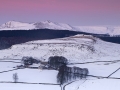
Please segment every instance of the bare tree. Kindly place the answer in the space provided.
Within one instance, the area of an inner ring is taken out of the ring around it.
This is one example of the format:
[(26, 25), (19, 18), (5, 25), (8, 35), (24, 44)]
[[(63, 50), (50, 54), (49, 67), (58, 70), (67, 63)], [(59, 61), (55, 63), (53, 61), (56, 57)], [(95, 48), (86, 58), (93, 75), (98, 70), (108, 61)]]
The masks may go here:
[(13, 79), (15, 83), (18, 82), (18, 77), (17, 73), (14, 73), (13, 75)]

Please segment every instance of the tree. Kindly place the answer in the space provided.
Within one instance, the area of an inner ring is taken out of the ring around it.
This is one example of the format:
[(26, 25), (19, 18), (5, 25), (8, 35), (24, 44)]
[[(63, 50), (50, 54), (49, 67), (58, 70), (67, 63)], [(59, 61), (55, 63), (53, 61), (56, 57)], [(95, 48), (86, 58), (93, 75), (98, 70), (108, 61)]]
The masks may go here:
[(65, 83), (66, 82), (65, 77), (66, 72), (65, 71), (66, 65), (64, 65), (59, 68), (59, 72), (57, 76), (57, 82), (61, 84)]
[(49, 56), (48, 62), (48, 66), (49, 66), (55, 69), (59, 69), (59, 67), (63, 65), (67, 65), (68, 63), (68, 61), (65, 57), (61, 56), (51, 56), (50, 58)]
[(73, 76), (73, 73), (71, 71), (71, 67), (66, 67), (68, 66), (64, 65), (59, 68), (59, 72), (57, 76), (57, 82), (61, 84), (63, 84), (71, 80)]
[(13, 75), (13, 79), (15, 83), (18, 82), (18, 77), (17, 73), (14, 73)]
[(59, 68), (59, 72), (57, 76), (57, 82), (61, 84), (63, 84), (70, 81), (79, 79), (86, 78), (86, 77), (88, 74), (88, 69), (86, 68), (72, 67), (68, 67), (65, 65), (64, 65)]

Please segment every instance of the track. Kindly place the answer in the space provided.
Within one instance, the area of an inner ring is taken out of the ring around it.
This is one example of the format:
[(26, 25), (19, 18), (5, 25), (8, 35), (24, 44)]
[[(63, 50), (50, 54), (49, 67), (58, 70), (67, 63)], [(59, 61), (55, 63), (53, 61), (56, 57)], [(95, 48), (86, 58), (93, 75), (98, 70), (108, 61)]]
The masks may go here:
[(96, 61), (90, 62), (78, 63), (70, 63), (67, 65), (71, 65), (80, 64), (85, 64), (98, 63), (105, 63), (103, 62), (110, 63), (116, 63), (120, 62), (120, 60), (116, 60), (112, 61)]

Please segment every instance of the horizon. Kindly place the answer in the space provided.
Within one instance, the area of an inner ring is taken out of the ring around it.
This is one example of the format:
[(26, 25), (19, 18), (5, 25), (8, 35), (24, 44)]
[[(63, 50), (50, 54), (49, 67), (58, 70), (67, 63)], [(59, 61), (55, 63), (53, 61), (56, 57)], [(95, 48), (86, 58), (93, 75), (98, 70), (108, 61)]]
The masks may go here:
[[(56, 22), (49, 20), (42, 21), (34, 22), (21, 21), (9, 20), (11, 21), (4, 22), (1, 24), (0, 25), (0, 26), (6, 23), (11, 22), (15, 22), (26, 23), (30, 24), (42, 22), (46, 22), (46, 21), (54, 23), (62, 23), (60, 22)], [(119, 28), (120, 25), (76, 25), (78, 26), (74, 25), (70, 25), (72, 24), (62, 22), (63, 24), (67, 24), (71, 26), (76, 26), (77, 27), (82, 26), (80, 27), (85, 26), (92, 27), (90, 26), (103, 27), (110, 27), (108, 26), (113, 27), (117, 27), (118, 26)]]
[(16, 21), (25, 22), (36, 22), (49, 20), (55, 22), (62, 23), (66, 23), (75, 26), (103, 26), (110, 25), (115, 26), (113, 25), (119, 26), (120, 24), (120, 9), (119, 11), (120, 5), (120, 0), (81, 0), (1, 0), (0, 7), (1, 14), (0, 19), (0, 25), (4, 23), (12, 20)]

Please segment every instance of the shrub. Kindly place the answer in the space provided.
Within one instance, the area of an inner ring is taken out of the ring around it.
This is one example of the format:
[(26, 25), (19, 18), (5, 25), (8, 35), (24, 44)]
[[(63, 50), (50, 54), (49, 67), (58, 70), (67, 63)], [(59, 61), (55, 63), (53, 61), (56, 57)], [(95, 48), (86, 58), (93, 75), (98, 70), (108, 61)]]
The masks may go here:
[(34, 63), (39, 63), (39, 61), (31, 57), (23, 57), (22, 60), (22, 64), (27, 65), (32, 65)]

